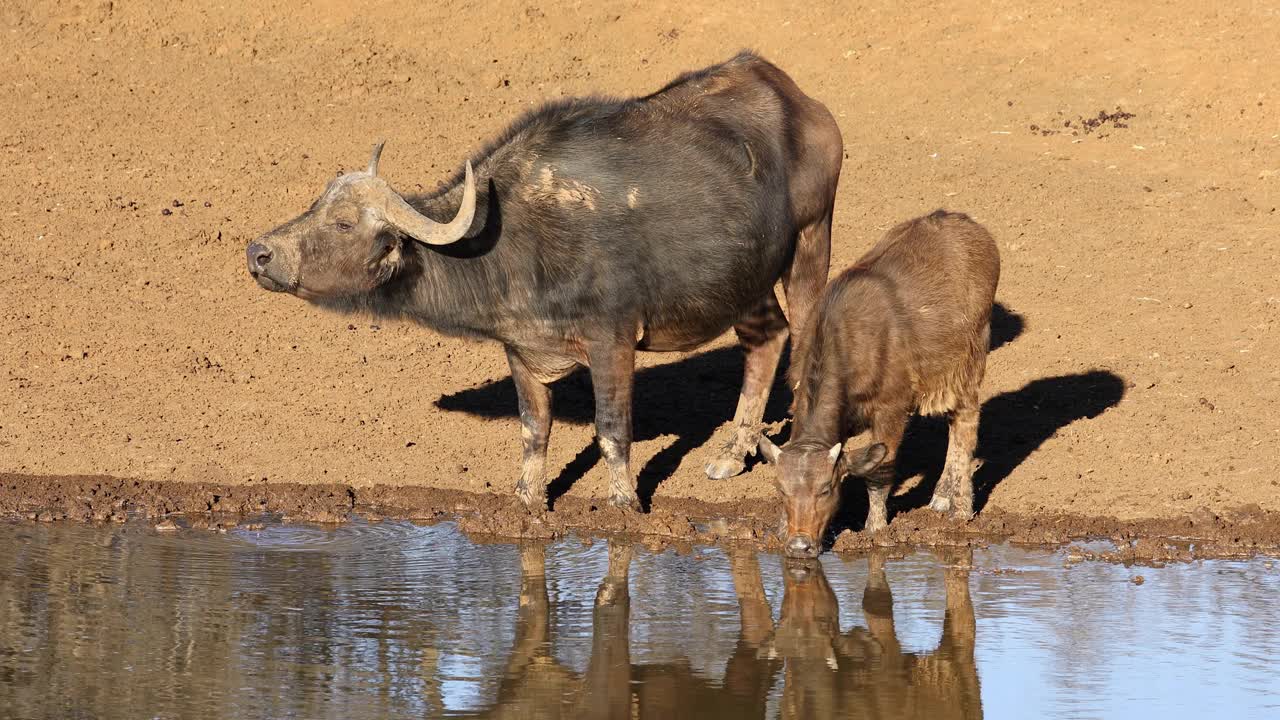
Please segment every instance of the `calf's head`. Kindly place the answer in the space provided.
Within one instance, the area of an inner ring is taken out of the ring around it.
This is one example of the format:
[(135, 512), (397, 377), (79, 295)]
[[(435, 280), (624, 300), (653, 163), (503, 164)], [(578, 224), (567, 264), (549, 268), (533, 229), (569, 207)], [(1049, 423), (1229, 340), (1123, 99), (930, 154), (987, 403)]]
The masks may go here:
[(791, 442), (780, 448), (762, 435), (758, 447), (766, 460), (776, 467), (775, 484), (783, 499), (786, 517), (785, 554), (794, 558), (816, 558), (820, 551), (822, 540), (828, 524), (838, 509), (841, 482), (846, 475), (866, 477), (881, 465), (887, 455), (885, 444), (876, 443), (857, 451), (843, 451), (840, 443), (827, 448), (804, 442)]
[(462, 203), (454, 219), (444, 224), (434, 221), (415, 210), (376, 173), (383, 144), (376, 145), (366, 171), (348, 173), (335, 178), (305, 213), (254, 240), (246, 250), (248, 270), (262, 288), (278, 292), (289, 292), (308, 300), (342, 298), (370, 291), (390, 279), (403, 263), (403, 244), (407, 240), (430, 245), (446, 245), (460, 240), (471, 226), (475, 211), (476, 193), (471, 164), (467, 162)]

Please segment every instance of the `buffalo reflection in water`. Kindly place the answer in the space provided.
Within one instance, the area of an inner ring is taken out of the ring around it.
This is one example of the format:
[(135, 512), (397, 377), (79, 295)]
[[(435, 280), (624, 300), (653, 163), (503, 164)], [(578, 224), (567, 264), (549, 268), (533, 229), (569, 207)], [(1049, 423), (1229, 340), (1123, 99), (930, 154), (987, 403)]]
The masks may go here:
[(522, 582), (514, 644), (494, 705), (469, 717), (502, 718), (764, 718), (781, 669), (781, 717), (786, 718), (863, 717), (870, 718), (978, 718), (982, 715), (977, 671), (974, 660), (975, 622), (968, 581), (971, 552), (948, 553), (945, 583), (947, 597), (941, 641), (933, 653), (904, 653), (894, 627), (892, 595), (884, 572), (885, 554), (872, 554), (862, 603), (866, 626), (840, 632), (838, 601), (819, 564), (793, 565), (784, 561), (785, 592), (779, 621), (774, 625), (755, 553), (730, 552), (732, 574), (741, 617), (739, 639), (726, 664), (723, 682), (713, 682), (693, 671), (688, 663), (632, 664), (630, 656), (628, 579), (633, 547), (615, 540), (609, 544), (609, 566), (595, 596), (591, 656), (585, 673), (575, 673), (555, 659), (543, 547), (526, 547), (521, 550)]

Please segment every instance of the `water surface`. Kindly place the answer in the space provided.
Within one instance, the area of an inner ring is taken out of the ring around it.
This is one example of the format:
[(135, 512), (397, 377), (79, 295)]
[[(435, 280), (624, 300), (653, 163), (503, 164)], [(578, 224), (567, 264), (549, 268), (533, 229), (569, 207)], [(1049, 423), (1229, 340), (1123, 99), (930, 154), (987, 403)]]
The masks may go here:
[(158, 532), (146, 525), (0, 524), (0, 718), (222, 718), (629, 717), (1127, 718), (1280, 717), (1280, 570), (1267, 561), (1206, 561), (1157, 569), (1086, 563), (1064, 568), (1064, 554), (1008, 548), (824, 560), (800, 571), (776, 557), (711, 548), (656, 553), (627, 542), (564, 540), (542, 545), (474, 544), (452, 526), (357, 522), (334, 529), (270, 524), (260, 530)]

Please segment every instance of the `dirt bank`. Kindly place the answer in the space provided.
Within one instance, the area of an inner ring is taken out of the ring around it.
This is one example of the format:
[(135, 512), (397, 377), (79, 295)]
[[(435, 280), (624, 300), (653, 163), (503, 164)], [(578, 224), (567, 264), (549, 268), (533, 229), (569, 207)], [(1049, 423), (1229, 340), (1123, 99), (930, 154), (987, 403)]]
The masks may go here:
[[(422, 521), (456, 520), (462, 530), (476, 537), (501, 540), (554, 538), (572, 533), (585, 537), (624, 534), (638, 536), (654, 546), (699, 544), (748, 544), (774, 552), (781, 548), (774, 532), (781, 508), (777, 501), (712, 503), (683, 498), (662, 499), (645, 514), (625, 512), (589, 498), (563, 497), (553, 512), (534, 517), (512, 496), (413, 486), (376, 486), (360, 489), (338, 484), (265, 483), (230, 485), (141, 481), (101, 477), (37, 477), (0, 475), (0, 520), (119, 522), (148, 519), (161, 531), (183, 526), (216, 530), (280, 519), (289, 522), (339, 523), (354, 517)], [(1074, 552), (1072, 560), (1095, 559), (1146, 564), (1202, 558), (1280, 555), (1280, 514), (1265, 512), (1255, 505), (1236, 508), (1220, 516), (1204, 507), (1184, 520), (1121, 521), (1113, 517), (1086, 517), (1057, 513), (1030, 518), (993, 508), (969, 524), (951, 522), (924, 508), (907, 509), (899, 502), (889, 529), (873, 535), (854, 531), (862, 517), (851, 511), (836, 519), (843, 528), (831, 548), (838, 553), (861, 553), (878, 546), (981, 545), (993, 541), (1055, 546), (1079, 539), (1110, 539), (1115, 549)]]
[[(972, 213), (996, 234), (1004, 260), (998, 334), (984, 389), (978, 529), (1054, 533), (1058, 517), (1105, 534), (1141, 521), (1178, 536), (1200, 509), (1235, 529), (1229, 509), (1250, 505), (1278, 513), (1280, 261), (1280, 11), (1259, 3), (1133, 5), (1035, 1), (1000, 10), (987, 3), (810, 3), (521, 3), (153, 2), (18, 2), (1, 9), (0, 206), (0, 472), (138, 478), (154, 500), (193, 510), (217, 486), (221, 502), (256, 503), (287, 483), (316, 485), (279, 499), (279, 510), (342, 507), (352, 493), (389, 503), (426, 487), (415, 508), (449, 508), (452, 500), (509, 513), (519, 454), (515, 398), (500, 348), (439, 337), (415, 327), (333, 315), (257, 289), (243, 269), (243, 248), (255, 235), (303, 210), (338, 169), (361, 167), (374, 140), (388, 138), (383, 174), (404, 191), (435, 186), (478, 144), (531, 104), (565, 94), (650, 92), (680, 72), (755, 46), (837, 114), (848, 151), (835, 217), (834, 267), (849, 264), (893, 222), (942, 206)], [(635, 467), (656, 515), (624, 522), (663, 523), (694, 507), (767, 520), (773, 491), (762, 467), (725, 482), (709, 482), (700, 470), (735, 406), (742, 359), (726, 340), (691, 355), (645, 356), (637, 387)], [(592, 443), (588, 381), (577, 375), (558, 384), (549, 466), (564, 517), (605, 493), (606, 478)], [(920, 422), (905, 451), (898, 510), (924, 505), (942, 459), (942, 427)], [(62, 480), (25, 480), (4, 493), (13, 508), (61, 487)], [(768, 418), (782, 420), (783, 397)]]

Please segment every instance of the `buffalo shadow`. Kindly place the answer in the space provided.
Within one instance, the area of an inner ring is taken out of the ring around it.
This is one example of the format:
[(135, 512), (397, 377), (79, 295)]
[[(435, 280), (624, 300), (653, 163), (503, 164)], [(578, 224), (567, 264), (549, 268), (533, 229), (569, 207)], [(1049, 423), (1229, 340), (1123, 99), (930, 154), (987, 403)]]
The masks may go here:
[[(706, 444), (735, 412), (743, 376), (744, 354), (739, 346), (719, 348), (670, 363), (641, 369), (636, 371), (633, 398), (633, 441), (640, 442), (673, 435), (675, 439), (641, 467), (637, 474), (637, 493), (646, 509), (657, 486), (672, 475), (688, 453)], [(518, 418), (517, 397), (513, 381), (509, 377), (440, 397), (435, 404), (442, 410), (465, 413), (486, 418)], [(579, 369), (552, 384), (553, 424), (550, 443), (556, 443), (556, 424), (584, 425), (594, 423), (594, 403), (589, 371)], [(548, 485), (548, 498), (552, 504), (601, 460), (595, 441), (583, 448)], [(774, 384), (765, 413), (765, 422), (784, 420), (791, 397), (780, 373)], [(519, 454), (511, 456), (511, 480), (513, 485), (518, 476)]]
[[(670, 363), (637, 369), (633, 397), (633, 440), (640, 443), (671, 434), (676, 439), (650, 459), (637, 473), (637, 494), (646, 509), (658, 485), (672, 475), (688, 453), (706, 445), (735, 412), (743, 377), (744, 354), (740, 345), (715, 349)], [(435, 403), (439, 409), (493, 419), (518, 417), (517, 398), (513, 380), (509, 377), (441, 396)], [(550, 443), (556, 443), (555, 424), (581, 425), (594, 423), (594, 403), (589, 371), (579, 369), (552, 384), (553, 426)], [(549, 483), (548, 498), (552, 504), (600, 461), (598, 446), (593, 442), (584, 447)], [(764, 415), (764, 423), (774, 423), (787, 419), (792, 393), (785, 380), (790, 354), (789, 346), (783, 355)], [(997, 301), (993, 307), (991, 344), (992, 350), (1013, 341), (1025, 330), (1024, 318)], [(518, 476), (519, 456), (513, 453), (510, 474), (513, 485)], [(747, 458), (747, 473), (762, 460), (758, 456)], [(708, 447), (705, 452), (709, 460), (714, 450)]]
[(993, 351), (1015, 340), (1024, 332), (1026, 325), (1024, 316), (1011, 310), (1001, 302), (994, 302), (992, 310), (991, 321), (991, 332), (989, 350)]
[[(1122, 377), (1106, 370), (1093, 371), (1037, 379), (1017, 390), (996, 395), (983, 403), (980, 416), (978, 445), (974, 456), (983, 463), (974, 474), (974, 510), (980, 513), (993, 490), (1027, 458), (1061, 429), (1077, 421), (1092, 418), (1119, 404), (1125, 395), (1126, 383)], [(890, 515), (928, 505), (944, 465), (948, 439), (948, 425), (946, 417), (925, 417), (915, 416), (909, 425), (898, 455), (896, 475), (899, 480), (921, 475), (923, 480), (905, 494), (889, 498)], [(868, 505), (864, 483), (856, 481), (845, 482), (842, 492), (842, 508), (832, 527), (833, 535), (845, 528), (860, 529), (865, 519)]]

